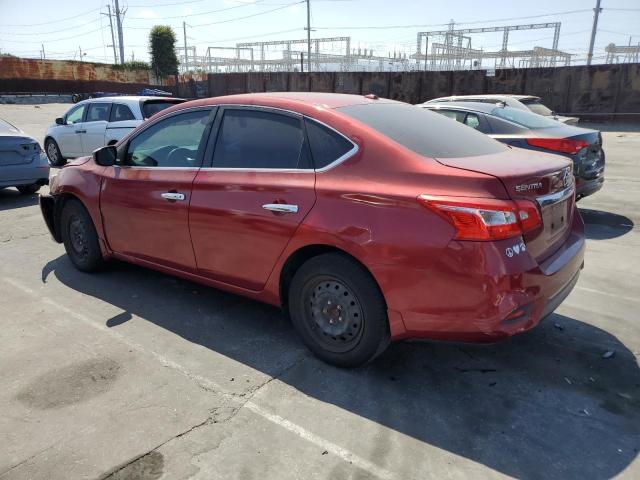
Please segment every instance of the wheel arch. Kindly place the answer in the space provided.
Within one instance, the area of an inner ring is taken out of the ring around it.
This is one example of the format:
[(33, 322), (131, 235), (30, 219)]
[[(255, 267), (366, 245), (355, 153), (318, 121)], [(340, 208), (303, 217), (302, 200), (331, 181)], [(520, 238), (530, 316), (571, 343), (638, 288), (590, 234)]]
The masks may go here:
[(280, 271), (279, 282), (279, 295), (282, 308), (286, 311), (288, 307), (289, 288), (292, 280), (295, 274), (301, 266), (309, 260), (320, 255), (331, 253), (335, 253), (348, 258), (359, 265), (373, 280), (386, 306), (386, 299), (379, 283), (369, 268), (361, 261), (353, 255), (341, 248), (328, 244), (310, 244), (301, 247), (291, 253), (284, 263)]

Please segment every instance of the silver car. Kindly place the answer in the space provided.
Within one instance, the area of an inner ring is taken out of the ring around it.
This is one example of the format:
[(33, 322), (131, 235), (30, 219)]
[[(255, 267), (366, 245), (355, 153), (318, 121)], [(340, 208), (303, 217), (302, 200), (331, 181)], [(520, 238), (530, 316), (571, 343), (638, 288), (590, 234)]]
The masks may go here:
[(16, 187), (23, 194), (32, 194), (38, 191), (42, 185), (47, 185), (49, 177), (49, 164), (46, 156), (37, 141), (18, 128), (0, 118), (0, 189), (8, 187)]
[(463, 101), (487, 103), (491, 103), (495, 104), (500, 103), (512, 108), (531, 111), (536, 114), (548, 117), (567, 125), (577, 125), (579, 118), (562, 116), (558, 115), (542, 103), (540, 97), (529, 95), (499, 94), (482, 94), (478, 95), (462, 95), (446, 97), (442, 97), (430, 100), (424, 104), (447, 102), (459, 102)]

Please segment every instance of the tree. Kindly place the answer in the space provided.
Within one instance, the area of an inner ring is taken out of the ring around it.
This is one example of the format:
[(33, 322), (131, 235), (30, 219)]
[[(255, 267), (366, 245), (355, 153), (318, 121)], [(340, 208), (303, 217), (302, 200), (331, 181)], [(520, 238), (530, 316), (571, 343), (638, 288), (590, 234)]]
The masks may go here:
[(176, 37), (174, 32), (170, 26), (161, 25), (157, 25), (152, 28), (149, 38), (149, 42), (151, 59), (151, 67), (158, 77), (162, 78), (171, 75), (176, 75), (178, 72), (178, 60), (175, 51)]

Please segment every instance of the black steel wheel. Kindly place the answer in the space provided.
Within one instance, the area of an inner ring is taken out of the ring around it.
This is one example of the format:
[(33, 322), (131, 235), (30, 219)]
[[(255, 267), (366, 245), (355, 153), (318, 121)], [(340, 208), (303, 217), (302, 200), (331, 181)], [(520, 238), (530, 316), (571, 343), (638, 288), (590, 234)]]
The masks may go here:
[(82, 271), (91, 272), (99, 269), (103, 264), (103, 260), (96, 231), (92, 220), (89, 214), (82, 204), (76, 200), (69, 200), (63, 207), (60, 223), (62, 237), (66, 252), (75, 267)]
[(389, 342), (389, 333), (385, 302), (377, 284), (366, 269), (349, 257), (335, 253), (331, 253), (312, 258), (300, 267), (293, 278), (289, 294), (289, 309), (294, 326), (304, 342), (317, 356), (327, 362), (338, 366), (349, 367), (359, 366), (373, 359), (386, 348)]
[(36, 193), (41, 187), (40, 185), (36, 184), (32, 184), (28, 185), (24, 185), (18, 186), (16, 187), (20, 193), (20, 194), (25, 195), (31, 195)]

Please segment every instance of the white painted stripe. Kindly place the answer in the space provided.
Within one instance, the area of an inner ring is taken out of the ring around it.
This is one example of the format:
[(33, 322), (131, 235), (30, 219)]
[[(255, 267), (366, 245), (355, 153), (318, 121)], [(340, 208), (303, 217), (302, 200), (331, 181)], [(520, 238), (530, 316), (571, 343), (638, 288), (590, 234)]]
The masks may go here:
[[(200, 384), (207, 389), (213, 390), (229, 396), (231, 400), (242, 404), (243, 400), (235, 396), (220, 385), (206, 378), (191, 372), (181, 365), (152, 350), (146, 348), (111, 328), (69, 308), (21, 283), (13, 279), (4, 277), (2, 281), (29, 295), (38, 297), (39, 300), (100, 331), (108, 334), (140, 353), (150, 355), (164, 366), (175, 370)], [(395, 475), (346, 449), (318, 436), (302, 427), (278, 415), (267, 412), (251, 401), (247, 401), (243, 406), (265, 419), (285, 429), (331, 453), (374, 476), (384, 480), (397, 478)]]
[(39, 300), (47, 304), (64, 312), (68, 315), (102, 332), (106, 333), (124, 343), (129, 347), (141, 353), (152, 356), (164, 366), (169, 367), (192, 379), (207, 389), (218, 390), (220, 393), (230, 395), (222, 386), (206, 378), (188, 371), (185, 367), (152, 350), (147, 349), (141, 345), (133, 341), (128, 337), (121, 334), (114, 329), (96, 321), (61, 304), (10, 278), (5, 278), (1, 279), (15, 288), (33, 296), (37, 296)]
[(604, 291), (590, 288), (581, 286), (574, 287), (579, 290), (611, 297), (638, 303), (640, 303), (640, 297), (633, 297), (622, 295), (617, 294)]
[(346, 449), (324, 439), (278, 415), (270, 413), (266, 411), (254, 403), (250, 401), (244, 405), (247, 409), (295, 434), (301, 438), (310, 442), (318, 446), (361, 469), (381, 479), (392, 479), (397, 478), (394, 474), (383, 468), (378, 466)]

